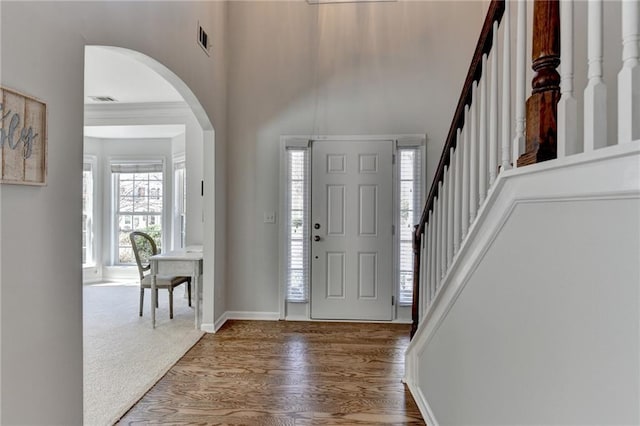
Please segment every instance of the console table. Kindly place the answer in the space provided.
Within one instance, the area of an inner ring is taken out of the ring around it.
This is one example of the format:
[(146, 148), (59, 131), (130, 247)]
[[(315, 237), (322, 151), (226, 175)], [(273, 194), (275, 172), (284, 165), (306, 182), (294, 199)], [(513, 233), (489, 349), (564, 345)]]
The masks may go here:
[(149, 258), (151, 269), (151, 314), (152, 324), (155, 329), (156, 322), (155, 318), (157, 301), (156, 284), (156, 275), (177, 276), (190, 276), (194, 285), (195, 303), (195, 328), (199, 330), (200, 312), (200, 278), (202, 274), (203, 256), (203, 252), (192, 252), (184, 250), (176, 250), (152, 256)]

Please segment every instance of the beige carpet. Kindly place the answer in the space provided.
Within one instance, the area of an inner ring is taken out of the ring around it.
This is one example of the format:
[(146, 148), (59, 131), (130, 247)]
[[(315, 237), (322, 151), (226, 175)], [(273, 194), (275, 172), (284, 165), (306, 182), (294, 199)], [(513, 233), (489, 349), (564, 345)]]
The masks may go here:
[(138, 316), (139, 288), (135, 283), (124, 284), (100, 284), (84, 286), (84, 424), (92, 426), (112, 425), (165, 374), (168, 369), (194, 345), (204, 333), (194, 329), (194, 310), (188, 306), (184, 293), (183, 286), (176, 288), (174, 295), (174, 320), (169, 320), (168, 291), (160, 291), (156, 330), (152, 329), (150, 321), (150, 292), (146, 289), (144, 317)]

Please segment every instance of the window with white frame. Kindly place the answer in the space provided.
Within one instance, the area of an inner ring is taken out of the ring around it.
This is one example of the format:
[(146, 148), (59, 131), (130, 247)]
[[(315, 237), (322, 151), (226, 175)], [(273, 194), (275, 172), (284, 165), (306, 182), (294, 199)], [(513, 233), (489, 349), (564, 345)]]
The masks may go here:
[(411, 305), (413, 296), (413, 262), (412, 239), (414, 227), (419, 222), (421, 211), (421, 147), (398, 147), (398, 173), (399, 215), (400, 237), (399, 241), (398, 260), (399, 306)]
[(308, 148), (287, 148), (286, 152), (287, 162), (287, 262), (286, 270), (287, 288), (287, 302), (307, 302), (309, 298), (309, 267), (308, 263), (309, 249), (309, 231), (308, 216), (309, 194), (309, 153)]
[(95, 264), (94, 237), (94, 177), (95, 169), (94, 165), (95, 161), (89, 158), (85, 158), (83, 165), (83, 181), (82, 204), (82, 260), (83, 266), (92, 266)]
[(114, 243), (116, 264), (134, 264), (135, 260), (129, 237), (131, 231), (141, 231), (150, 235), (155, 241), (159, 250), (162, 245), (163, 199), (163, 165), (162, 161), (138, 162), (111, 162), (111, 171), (113, 180), (114, 196), (113, 202), (115, 215), (114, 219), (115, 227)]
[(174, 248), (184, 248), (186, 243), (186, 176), (186, 168), (185, 159), (174, 161), (174, 214), (173, 218), (174, 222)]

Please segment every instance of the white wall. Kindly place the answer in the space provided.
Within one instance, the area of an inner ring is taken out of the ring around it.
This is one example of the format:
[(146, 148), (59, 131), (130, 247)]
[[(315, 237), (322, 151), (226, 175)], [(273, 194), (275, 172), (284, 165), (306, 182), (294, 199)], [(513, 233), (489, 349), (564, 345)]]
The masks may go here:
[[(226, 4), (215, 2), (3, 2), (1, 18), (2, 84), (45, 100), (48, 104), (49, 184), (43, 188), (4, 185), (2, 189), (2, 252), (1, 363), (2, 424), (18, 424), (77, 425), (82, 423), (82, 288), (80, 247), (81, 181), (83, 130), (83, 55), (85, 44), (112, 45), (134, 49), (154, 58), (165, 65), (184, 81), (201, 103), (216, 130), (216, 145), (205, 146), (204, 161), (209, 164), (216, 160), (215, 181), (213, 168), (209, 165), (209, 182), (216, 187), (216, 200), (210, 200), (210, 207), (215, 207), (216, 228), (224, 226), (226, 116), (225, 47)], [(225, 232), (216, 231), (216, 253), (219, 267), (207, 266), (205, 279), (212, 284), (214, 272), (216, 283), (224, 283), (223, 249)], [(207, 57), (196, 43), (196, 28), (198, 20), (209, 31), (213, 42), (213, 57)], [(211, 308), (209, 321), (213, 322), (213, 300), (204, 300), (204, 308)], [(224, 298), (217, 302), (216, 309), (224, 310)], [(214, 227), (205, 227), (205, 232), (213, 235)], [(214, 297), (212, 288), (205, 296)]]
[(230, 82), (229, 114), (228, 223), (227, 270), (234, 272), (228, 276), (228, 309), (234, 311), (278, 312), (278, 225), (263, 224), (263, 211), (276, 211), (280, 221), (283, 213), (278, 210), (279, 145), (280, 135), (324, 134), (328, 135), (427, 134), (427, 176), (433, 175), (483, 20), (485, 7), (483, 2), (401, 2), (383, 3), (310, 5), (305, 2), (233, 2), (229, 4), (229, 26), (240, 30), (230, 33)]
[(501, 425), (526, 424), (638, 424), (639, 330), (638, 326), (639, 302), (638, 245), (640, 202), (636, 200), (552, 202), (518, 206), (442, 324), (421, 355), (420, 385), (440, 425), (482, 424)]

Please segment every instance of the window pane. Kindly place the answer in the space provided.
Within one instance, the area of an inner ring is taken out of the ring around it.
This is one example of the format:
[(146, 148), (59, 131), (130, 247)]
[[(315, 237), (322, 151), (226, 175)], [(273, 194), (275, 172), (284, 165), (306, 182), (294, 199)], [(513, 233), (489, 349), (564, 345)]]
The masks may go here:
[[(119, 187), (118, 211), (116, 217), (119, 228), (116, 238), (118, 247), (118, 263), (133, 263), (133, 259), (125, 249), (130, 245), (129, 234), (133, 230), (147, 233), (155, 240), (159, 250), (161, 246), (161, 239), (163, 204), (162, 190), (163, 186), (163, 172), (144, 172), (145, 164), (128, 164), (128, 172), (114, 173), (117, 178), (113, 181), (118, 183)], [(131, 173), (137, 169), (138, 173)]]
[(143, 196), (136, 196), (134, 199), (134, 211), (138, 213), (144, 213), (148, 212), (148, 198)]
[(308, 298), (308, 252), (309, 248), (308, 235), (308, 214), (306, 210), (308, 203), (306, 199), (308, 195), (308, 154), (307, 150), (293, 149), (287, 151), (288, 165), (287, 187), (288, 193), (288, 210), (287, 214), (288, 226), (288, 252), (287, 275), (287, 300), (291, 302), (306, 302)]
[[(400, 232), (400, 236), (401, 240), (412, 240), (412, 236), (414, 228), (413, 221), (409, 220), (410, 217), (412, 220), (412, 214), (407, 214), (407, 216), (401, 216)], [(409, 213), (411, 212), (406, 212)]]
[(412, 241), (414, 226), (418, 222), (422, 206), (418, 205), (420, 201), (420, 194), (421, 176), (420, 149), (412, 147), (399, 149), (399, 169), (400, 181), (398, 185), (400, 204), (399, 209), (400, 225), (400, 244), (398, 256), (399, 273), (398, 277), (399, 287), (399, 305), (412, 305), (413, 281), (413, 260)]
[(412, 242), (400, 242), (400, 271), (406, 271), (413, 272), (413, 263)]
[(291, 227), (290, 231), (292, 239), (303, 239), (303, 226), (304, 212), (300, 210), (301, 211), (291, 211), (291, 218), (290, 223)]
[(399, 299), (399, 303), (403, 305), (411, 305), (413, 296), (413, 272), (401, 272), (400, 275), (399, 285), (400, 289)]
[(132, 248), (122, 247), (120, 247), (118, 253), (118, 259), (119, 263), (124, 263), (126, 264), (131, 263), (135, 263), (135, 259), (134, 254)]
[(119, 202), (119, 211), (122, 212), (133, 212), (133, 197), (125, 196), (121, 196)]
[(415, 155), (414, 150), (400, 150), (400, 180), (412, 180), (414, 177), (414, 161)]
[(304, 260), (303, 241), (297, 240), (296, 242), (295, 240), (290, 243), (291, 247), (290, 254), (289, 264), (291, 269), (302, 269)]
[(304, 207), (304, 189), (305, 183), (302, 181), (292, 181), (290, 184), (290, 191), (291, 203), (290, 208), (293, 210), (299, 210), (301, 211)]
[(155, 198), (151, 197), (148, 201), (148, 211), (151, 212), (162, 212), (162, 199), (160, 198)]
[(142, 181), (136, 179), (134, 183), (134, 190), (135, 188), (134, 196), (137, 197), (144, 197), (148, 196), (148, 182), (146, 179)]
[(125, 175), (121, 173), (119, 181), (119, 185), (120, 189), (119, 192), (121, 196), (132, 196), (133, 194), (133, 181), (125, 180), (123, 179)]
[(129, 234), (131, 233), (128, 231), (120, 231), (119, 234), (118, 243), (119, 241), (119, 246), (128, 247), (126, 246), (131, 246), (130, 241)]
[(129, 232), (133, 230), (132, 227), (132, 216), (126, 215), (119, 215), (118, 221), (119, 223), (119, 230)]

